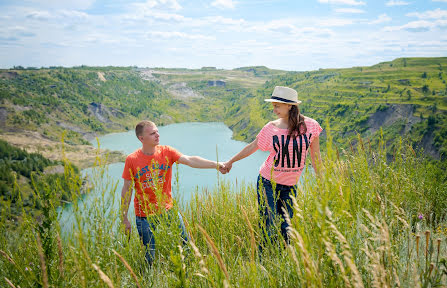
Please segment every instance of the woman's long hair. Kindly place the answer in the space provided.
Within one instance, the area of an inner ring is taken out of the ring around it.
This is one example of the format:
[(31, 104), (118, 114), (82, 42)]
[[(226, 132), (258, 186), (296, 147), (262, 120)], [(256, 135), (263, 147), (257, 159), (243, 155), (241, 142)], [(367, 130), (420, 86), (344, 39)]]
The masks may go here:
[(288, 134), (293, 137), (297, 137), (297, 136), (305, 134), (307, 132), (307, 128), (305, 123), (304, 121), (304, 117), (300, 114), (299, 109), (297, 105), (292, 105), (292, 107), (289, 111), (288, 126)]

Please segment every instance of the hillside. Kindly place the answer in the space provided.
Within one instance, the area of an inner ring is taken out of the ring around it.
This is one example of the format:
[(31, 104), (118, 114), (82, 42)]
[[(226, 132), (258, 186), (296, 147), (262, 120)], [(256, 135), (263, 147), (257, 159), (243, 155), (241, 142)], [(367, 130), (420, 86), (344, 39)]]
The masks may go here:
[(42, 204), (46, 192), (50, 192), (57, 205), (72, 200), (75, 191), (69, 192), (68, 183), (75, 182), (81, 184), (83, 180), (77, 167), (71, 164), (64, 165), (64, 162), (50, 160), (37, 153), (29, 153), (21, 149), (15, 147), (0, 139), (0, 210), (7, 212), (10, 216), (8, 218), (16, 219), (26, 213), (35, 217), (40, 217), (45, 209)]
[(228, 123), (242, 138), (253, 139), (262, 124), (272, 119), (270, 104), (262, 102), (265, 96), (269, 95), (276, 85), (293, 87), (298, 91), (299, 97), (303, 102), (300, 107), (302, 113), (318, 120), (324, 128), (330, 126), (335, 142), (347, 149), (350, 143), (355, 144), (358, 132), (374, 145), (378, 143), (381, 127), (383, 127), (383, 136), (392, 150), (401, 136), (413, 143), (414, 148), (423, 148), (426, 153), (437, 159), (447, 156), (447, 86), (446, 82), (447, 58), (402, 58), (368, 67), (357, 67), (345, 69), (321, 69), (317, 71), (290, 73), (276, 77), (269, 81), (261, 88), (256, 91), (255, 96), (249, 99), (251, 106), (245, 105), (248, 99), (243, 99), (235, 104), (227, 116)]
[[(32, 134), (24, 131), (33, 131), (48, 141), (59, 142), (62, 131), (67, 130), (66, 142), (73, 145), (86, 144), (97, 135), (131, 129), (139, 119), (154, 119), (159, 125), (188, 121), (223, 121), (233, 130), (235, 139), (247, 141), (252, 140), (263, 125), (274, 118), (269, 104), (263, 101), (277, 85), (289, 86), (296, 89), (303, 103), (300, 107), (302, 113), (318, 120), (327, 131), (329, 126), (338, 148), (346, 149), (357, 143), (357, 132), (373, 145), (377, 144), (381, 126), (391, 154), (401, 136), (411, 142), (414, 148), (423, 148), (427, 154), (437, 159), (445, 156), (447, 152), (447, 86), (445, 82), (447, 65), (447, 58), (402, 58), (368, 67), (357, 67), (342, 69), (321, 69), (316, 71), (292, 72), (273, 70), (263, 66), (244, 67), (231, 70), (225, 70), (207, 66), (200, 69), (183, 69), (116, 67), (85, 67), (65, 68), (0, 70), (0, 116), (1, 138), (6, 139), (21, 133), (26, 137)], [(325, 132), (322, 136), (323, 145), (326, 138)], [(42, 145), (40, 152), (48, 149)], [(36, 136), (30, 140), (39, 142)]]

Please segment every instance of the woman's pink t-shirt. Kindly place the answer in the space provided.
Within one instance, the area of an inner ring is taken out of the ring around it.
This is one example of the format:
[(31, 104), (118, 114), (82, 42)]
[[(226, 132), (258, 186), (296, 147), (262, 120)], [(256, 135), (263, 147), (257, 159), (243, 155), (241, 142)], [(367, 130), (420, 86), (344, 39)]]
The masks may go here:
[(308, 131), (304, 134), (293, 138), (288, 135), (288, 130), (279, 128), (270, 122), (263, 127), (257, 136), (258, 142), (258, 148), (263, 151), (270, 151), (268, 158), (260, 167), (260, 175), (266, 179), (271, 180), (271, 175), (276, 183), (284, 185), (292, 186), (297, 184), (303, 170), (307, 153), (311, 143), (323, 130), (317, 121), (311, 118), (303, 117)]

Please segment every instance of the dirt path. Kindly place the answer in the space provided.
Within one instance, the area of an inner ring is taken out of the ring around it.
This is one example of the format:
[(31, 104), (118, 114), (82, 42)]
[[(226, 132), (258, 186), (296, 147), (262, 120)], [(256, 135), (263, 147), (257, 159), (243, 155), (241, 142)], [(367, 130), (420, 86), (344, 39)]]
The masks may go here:
[(106, 80), (104, 76), (104, 73), (102, 72), (97, 72), (97, 73), (99, 80), (104, 81), (102, 82), (106, 82)]

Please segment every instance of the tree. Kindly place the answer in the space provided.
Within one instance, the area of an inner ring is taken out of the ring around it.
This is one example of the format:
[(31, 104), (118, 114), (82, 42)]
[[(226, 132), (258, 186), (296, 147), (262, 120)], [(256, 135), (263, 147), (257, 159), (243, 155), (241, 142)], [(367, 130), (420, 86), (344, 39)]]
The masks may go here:
[(424, 71), (421, 77), (425, 79), (426, 77), (427, 79), (427, 73), (425, 72)]

